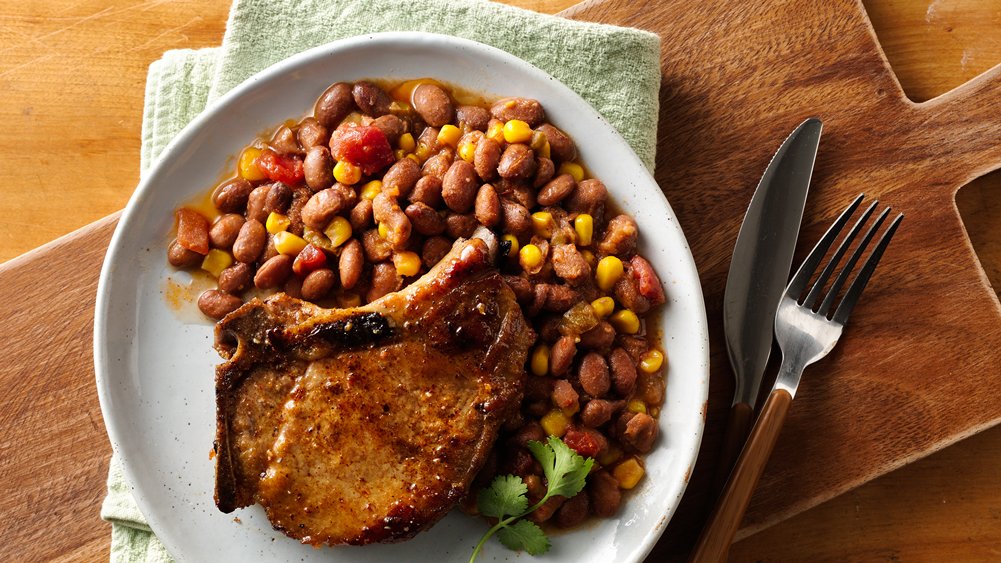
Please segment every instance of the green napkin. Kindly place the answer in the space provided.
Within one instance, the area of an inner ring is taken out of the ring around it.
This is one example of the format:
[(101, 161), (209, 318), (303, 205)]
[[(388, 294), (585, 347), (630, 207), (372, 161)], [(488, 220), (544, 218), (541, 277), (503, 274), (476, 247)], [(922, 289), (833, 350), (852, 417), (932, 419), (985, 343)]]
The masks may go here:
[[(570, 21), (481, 0), (423, 0), (419, 3), (394, 0), (299, 0), (284, 2), (269, 0), (235, 0), (221, 48), (170, 51), (150, 66), (146, 90), (141, 153), (141, 173), (145, 173), (169, 141), (210, 103), (261, 69), (306, 49), (351, 36), (382, 31), (425, 31), (459, 36), (500, 48), (536, 65), (576, 91), (613, 125), (652, 171), (655, 155), (660, 77), (658, 36), (634, 29)], [(134, 500), (116, 455), (112, 457), (107, 490), (100, 517), (112, 523), (112, 561), (172, 562), (169, 553), (154, 536)]]

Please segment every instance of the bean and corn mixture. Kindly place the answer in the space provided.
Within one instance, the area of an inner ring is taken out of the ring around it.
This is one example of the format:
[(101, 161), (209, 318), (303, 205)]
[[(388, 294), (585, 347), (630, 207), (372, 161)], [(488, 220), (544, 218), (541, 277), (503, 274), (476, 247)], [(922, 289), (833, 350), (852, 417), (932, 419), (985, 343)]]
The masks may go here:
[[(651, 450), (659, 434), (656, 419), (664, 400), (664, 355), (645, 328), (648, 312), (665, 301), (662, 285), (650, 263), (637, 253), (638, 226), (630, 216), (612, 213), (603, 181), (589, 177), (578, 159), (574, 140), (547, 121), (538, 101), (514, 96), (485, 104), (459, 105), (457, 91), (424, 78), (384, 88), (367, 81), (334, 84), (321, 94), (310, 117), (280, 126), (269, 140), (257, 139), (239, 154), (236, 175), (218, 185), (210, 197), (216, 213), (211, 218), (189, 206), (176, 210), (177, 238), (168, 245), (168, 261), (177, 268), (202, 269), (217, 278), (217, 287), (200, 295), (197, 306), (207, 316), (218, 320), (241, 305), (248, 293), (279, 291), (326, 306), (357, 307), (405, 286), (427, 271), (448, 252), (456, 239), (469, 236), (482, 224), (501, 236), (501, 271), (538, 335), (526, 368), (529, 375), (520, 414), (508, 422), (474, 488), (486, 486), (498, 474), (516, 474), (527, 483), (530, 504), (546, 494), (542, 468), (526, 448), (526, 442), (556, 435), (580, 454), (597, 460), (585, 490), (572, 498), (553, 497), (528, 518), (570, 528), (592, 515), (608, 517), (617, 513), (623, 491), (634, 488), (644, 475), (643, 456)], [(465, 509), (475, 512), (475, 494), (470, 494)]]

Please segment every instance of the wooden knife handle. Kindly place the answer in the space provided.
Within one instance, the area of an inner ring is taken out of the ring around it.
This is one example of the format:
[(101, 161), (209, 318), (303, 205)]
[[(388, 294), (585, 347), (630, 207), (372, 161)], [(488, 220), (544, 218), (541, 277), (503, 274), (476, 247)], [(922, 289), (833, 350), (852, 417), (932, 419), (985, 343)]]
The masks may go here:
[(711, 500), (716, 500), (725, 485), (740, 452), (746, 442), (752, 424), (753, 408), (747, 403), (736, 403), (731, 408), (725, 433), (723, 439), (712, 491), (713, 496)]
[(743, 449), (711, 516), (703, 530), (690, 560), (694, 563), (713, 563), (725, 561), (733, 538), (740, 525), (754, 489), (771, 454), (791, 403), (792, 397), (786, 390), (778, 389), (771, 392), (752, 430), (746, 445)]

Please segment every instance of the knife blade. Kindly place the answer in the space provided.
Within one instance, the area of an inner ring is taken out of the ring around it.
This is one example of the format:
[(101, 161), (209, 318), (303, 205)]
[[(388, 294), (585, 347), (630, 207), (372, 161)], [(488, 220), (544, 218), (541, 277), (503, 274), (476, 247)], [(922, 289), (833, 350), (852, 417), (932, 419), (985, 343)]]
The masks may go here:
[(717, 475), (718, 491), (725, 481), (747, 437), (761, 384), (773, 343), (773, 325), (776, 308), (788, 281), (822, 129), (822, 122), (814, 117), (801, 123), (783, 142), (768, 165), (752, 197), (737, 238), (728, 274), (723, 303), (723, 321), (728, 354), (736, 385)]

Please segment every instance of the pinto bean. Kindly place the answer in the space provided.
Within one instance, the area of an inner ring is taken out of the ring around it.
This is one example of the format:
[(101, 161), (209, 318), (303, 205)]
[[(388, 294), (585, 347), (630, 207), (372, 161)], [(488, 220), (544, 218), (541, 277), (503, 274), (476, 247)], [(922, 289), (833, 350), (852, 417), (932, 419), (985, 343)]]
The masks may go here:
[(339, 259), (338, 266), (340, 281), (343, 288), (349, 290), (355, 287), (361, 276), (364, 264), (364, 255), (362, 244), (356, 239), (351, 239), (348, 243), (343, 246)]
[(651, 307), (650, 301), (639, 293), (638, 284), (631, 274), (632, 267), (628, 267), (625, 275), (617, 281), (613, 288), (613, 292), (618, 303), (639, 315), (646, 313)]
[(313, 194), (310, 188), (302, 186), (293, 189), (293, 196), (287, 214), (290, 223), (288, 231), (298, 236), (302, 236), (304, 232), (304, 226), (302, 220), (302, 210), (305, 205)]
[(614, 413), (614, 406), (610, 401), (602, 399), (591, 399), (583, 408), (581, 412), (581, 420), (585, 426), (596, 428), (608, 422)]
[(264, 250), (268, 242), (267, 231), (262, 223), (253, 219), (249, 219), (243, 224), (233, 245), (232, 250), (235, 259), (240, 262), (247, 263), (252, 263), (256, 262)]
[(554, 270), (557, 276), (572, 283), (575, 283), (589, 278), (591, 271), (590, 266), (574, 244), (558, 244), (553, 246), (552, 262)]
[(455, 114), (454, 107), (448, 94), (435, 84), (424, 83), (417, 86), (413, 91), (412, 98), (414, 110), (431, 126), (440, 127), (451, 122)]
[(415, 231), (422, 235), (427, 236), (439, 235), (445, 231), (446, 227), (446, 221), (439, 213), (429, 206), (423, 203), (418, 202), (410, 204), (405, 211)]
[(406, 243), (412, 233), (412, 226), (409, 219), (399, 206), (395, 197), (391, 196), (389, 192), (384, 191), (377, 194), (373, 201), (373, 216), (376, 222), (386, 227), (386, 238), (393, 247), (400, 248)]
[(609, 349), (615, 339), (616, 331), (609, 322), (602, 321), (592, 329), (582, 334), (580, 343), (581, 347), (599, 352), (603, 352)]
[(422, 168), (422, 174), (425, 176), (431, 176), (443, 181), (454, 159), (454, 155), (447, 151), (443, 151), (435, 154), (427, 159)]
[(623, 441), (640, 453), (646, 453), (651, 450), (658, 434), (658, 428), (656, 419), (644, 413), (638, 413), (630, 418), (626, 424), (625, 430), (622, 436)]
[(662, 404), (664, 400), (665, 390), (665, 384), (663, 378), (658, 375), (643, 374), (639, 379), (637, 384), (638, 394), (648, 406), (658, 406)]
[(352, 94), (355, 104), (362, 112), (372, 117), (379, 117), (389, 113), (392, 101), (388, 94), (376, 85), (366, 81), (359, 81), (352, 87)]
[(533, 298), (532, 287), (530, 282), (523, 277), (510, 275), (503, 275), (503, 281), (511, 288), (520, 304), (524, 304)]
[(577, 156), (577, 151), (576, 146), (573, 140), (561, 130), (550, 124), (545, 123), (538, 126), (537, 130), (543, 133), (549, 143), (552, 157), (556, 160), (563, 162), (567, 162), (574, 161)]
[(328, 129), (322, 125), (313, 117), (305, 117), (299, 124), (297, 135), (300, 146), (306, 151), (315, 146), (327, 146), (330, 138), (330, 133)]
[(440, 236), (431, 236), (423, 244), (421, 255), (423, 264), (430, 269), (442, 259), (451, 250), (452, 242), (447, 238)]
[(555, 166), (552, 160), (544, 157), (539, 157), (536, 159), (537, 169), (536, 174), (532, 184), (534, 188), (540, 188), (550, 181), (555, 176)]
[(592, 352), (584, 356), (578, 371), (578, 375), (581, 385), (585, 392), (595, 398), (601, 398), (608, 392), (611, 385), (611, 381), (608, 366), (603, 357), (596, 353)]
[(532, 209), (537, 206), (536, 194), (536, 190), (526, 183), (519, 180), (514, 180), (501, 178), (493, 184), (497, 190), (499, 195), (502, 199), (506, 198), (516, 202), (528, 209)]
[(373, 206), (371, 200), (362, 198), (358, 202), (352, 209), (349, 215), (349, 221), (352, 227), (353, 231), (361, 231), (373, 226)]
[[(550, 520), (566, 501), (565, 497), (557, 495), (550, 498), (533, 512), (526, 516), (527, 519), (537, 523), (541, 523)], [(535, 499), (536, 502), (541, 499)]]
[(282, 291), (291, 297), (298, 299), (303, 299), (302, 290), (303, 280), (296, 276), (290, 276), (283, 286)]
[(473, 165), (463, 160), (459, 159), (453, 162), (444, 176), (442, 184), (442, 196), (445, 203), (449, 208), (458, 213), (465, 213), (473, 207), (477, 193), (478, 184), (476, 174)]
[(237, 262), (221, 271), (218, 280), (218, 288), (230, 294), (237, 294), (249, 288), (253, 279), (253, 272), (252, 268), (249, 264), (241, 262)]
[(406, 124), (398, 117), (391, 114), (387, 114), (379, 117), (372, 122), (372, 125), (380, 129), (387, 138), (391, 144), (396, 144), (400, 137), (406, 130)]
[(537, 198), (538, 204), (544, 206), (552, 206), (558, 204), (572, 192), (576, 186), (576, 183), (570, 174), (561, 174), (548, 182), (539, 192)]
[(509, 97), (497, 101), (492, 104), (490, 111), (493, 117), (502, 121), (509, 121), (513, 119), (518, 119), (527, 123), (533, 128), (539, 125), (544, 119), (544, 112), (541, 104), (536, 100), (527, 98), (515, 97)]
[(623, 397), (629, 397), (633, 392), (636, 386), (637, 373), (636, 367), (628, 353), (622, 348), (616, 348), (609, 356), (609, 361), (614, 388), (617, 394)]
[(268, 144), (275, 152), (281, 155), (300, 154), (302, 150), (299, 145), (296, 135), (288, 126), (283, 125), (276, 130)]
[(409, 198), (411, 202), (418, 202), (423, 203), (433, 208), (437, 208), (441, 207), (443, 203), (442, 194), (442, 183), (441, 179), (434, 176), (422, 176), (417, 182)]
[(565, 207), (570, 213), (586, 213), (591, 215), (595, 218), (596, 222), (600, 222), (607, 196), (607, 189), (601, 181), (596, 179), (586, 179), (578, 183), (577, 187), (566, 200)]
[(560, 508), (557, 512), (554, 518), (557, 525), (564, 528), (569, 528), (578, 525), (586, 520), (590, 511), (590, 499), (586, 492), (581, 492), (567, 500)]
[(293, 257), (286, 255), (280, 254), (269, 259), (260, 266), (254, 278), (254, 283), (257, 288), (262, 289), (270, 289), (278, 287), (284, 283), (292, 274)]
[(325, 268), (320, 268), (309, 273), (302, 283), (301, 290), (303, 298), (307, 300), (314, 301), (321, 299), (327, 295), (334, 286), (336, 281), (337, 276), (331, 269)]
[(528, 209), (524, 206), (518, 203), (505, 199), (501, 199), (503, 229), (505, 232), (514, 234), (519, 236), (531, 233), (533, 229), (533, 224)]
[(540, 284), (536, 287), (546, 286), (546, 296), (544, 304), (542, 306), (542, 310), (553, 312), (562, 313), (568, 310), (575, 304), (581, 300), (580, 293), (572, 288), (565, 285), (549, 284)]
[(383, 261), (389, 259), (393, 250), (392, 246), (386, 239), (382, 238), (376, 229), (372, 229), (365, 231), (362, 235), (362, 243), (366, 260), (374, 263)]
[(538, 422), (529, 422), (517, 430), (513, 436), (509, 440), (508, 444), (518, 447), (526, 448), (529, 441), (545, 441), (546, 437), (546, 433)]
[(243, 303), (239, 297), (231, 295), (217, 289), (210, 289), (203, 292), (199, 297), (197, 303), (199, 308), (202, 313), (211, 318), (218, 320), (240, 307)]
[(367, 301), (371, 302), (387, 294), (397, 290), (401, 284), (402, 280), (398, 275), (394, 265), (388, 262), (384, 262), (373, 265), (372, 274), (371, 286), (367, 294)]
[(211, 198), (214, 205), (218, 210), (224, 213), (241, 213), (246, 209), (249, 196), (254, 187), (250, 182), (245, 179), (238, 177), (226, 181), (219, 185), (213, 192)]
[(352, 188), (336, 183), (332, 187), (317, 192), (307, 201), (302, 210), (302, 220), (305, 225), (318, 230), (322, 230), (326, 228), (335, 216), (354, 206), (357, 201), (357, 195)]
[(570, 336), (562, 336), (552, 347), (550, 355), (550, 373), (555, 376), (563, 376), (569, 369), (576, 352), (575, 338)]
[(621, 501), (621, 492), (617, 479), (606, 470), (600, 470), (587, 477), (587, 491), (590, 501), (591, 509), (596, 516), (603, 517), (612, 517), (618, 511)]
[(211, 245), (216, 248), (225, 249), (231, 248), (236, 239), (245, 220), (241, 214), (233, 213), (227, 213), (219, 217), (211, 227), (209, 231), (209, 237)]
[(303, 171), (306, 184), (314, 193), (331, 187), (334, 182), (332, 171), (336, 163), (329, 150), (326, 146), (321, 146), (317, 145), (308, 149), (303, 164)]
[(536, 171), (537, 166), (534, 153), (531, 148), (524, 144), (517, 143), (507, 145), (500, 158), (497, 168), (497, 173), (503, 178), (519, 180), (527, 180), (532, 178)]
[(384, 191), (394, 191), (401, 197), (407, 197), (421, 178), (421, 173), (420, 166), (410, 158), (404, 158), (394, 163), (385, 174), (382, 181)]
[(500, 200), (493, 186), (489, 184), (482, 185), (477, 193), (474, 205), (474, 214), (477, 220), (483, 225), (487, 227), (494, 227), (501, 221), (501, 209)]
[(470, 238), (475, 231), (479, 223), (473, 214), (463, 214), (451, 213), (446, 218), (446, 233), (453, 238)]
[(201, 264), (204, 258), (201, 254), (181, 246), (175, 238), (169, 245), (167, 254), (169, 263), (173, 266), (179, 268), (187, 268), (196, 266)]
[(579, 396), (577, 392), (569, 381), (565, 379), (560, 379), (555, 381), (553, 388), (552, 397), (553, 404), (562, 409), (570, 408), (576, 406), (578, 402)]
[(638, 228), (634, 220), (629, 215), (618, 215), (610, 220), (606, 228), (605, 234), (598, 246), (599, 252), (610, 255), (627, 256), (635, 251), (638, 235)]
[(477, 106), (464, 105), (456, 108), (456, 118), (458, 122), (466, 124), (470, 129), (481, 131), (486, 131), (491, 117), (490, 113), (487, 109)]
[(496, 177), (498, 165), (500, 161), (502, 149), (500, 143), (490, 138), (485, 137), (476, 144), (473, 161), (476, 172), (482, 180), (488, 181)]
[(263, 185), (255, 188), (250, 192), (247, 203), (245, 216), (247, 220), (255, 220), (262, 223), (266, 221), (269, 213), (265, 210), (266, 199), (271, 187), (270, 185)]
[(264, 210), (268, 213), (274, 212), (283, 214), (286, 213), (291, 203), (293, 195), (291, 188), (281, 182), (272, 184), (265, 199)]
[(348, 83), (340, 82), (332, 85), (320, 95), (314, 108), (314, 115), (318, 123), (329, 130), (335, 129), (348, 114), (355, 109), (355, 105), (352, 93), (352, 86)]

